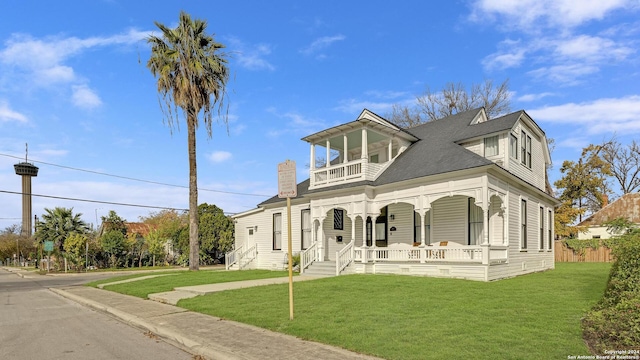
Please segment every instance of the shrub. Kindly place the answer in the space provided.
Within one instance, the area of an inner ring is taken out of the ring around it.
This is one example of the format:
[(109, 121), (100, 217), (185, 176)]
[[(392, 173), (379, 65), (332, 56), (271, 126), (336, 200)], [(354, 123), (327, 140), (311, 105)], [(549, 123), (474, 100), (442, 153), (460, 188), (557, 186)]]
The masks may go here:
[(640, 233), (635, 231), (619, 238), (613, 247), (613, 254), (616, 259), (611, 269), (606, 289), (603, 297), (585, 317), (582, 322), (584, 338), (594, 353), (604, 355), (604, 351), (612, 349), (621, 350), (640, 350)]

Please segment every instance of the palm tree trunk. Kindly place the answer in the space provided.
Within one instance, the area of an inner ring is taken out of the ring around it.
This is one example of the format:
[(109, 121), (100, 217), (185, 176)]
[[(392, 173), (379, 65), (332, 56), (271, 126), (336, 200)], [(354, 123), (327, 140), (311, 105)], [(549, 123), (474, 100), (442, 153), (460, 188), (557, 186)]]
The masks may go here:
[(196, 129), (197, 115), (192, 112), (187, 113), (188, 143), (189, 167), (190, 176), (189, 177), (189, 244), (190, 248), (189, 263), (189, 269), (194, 271), (199, 270), (199, 253), (198, 230), (198, 201), (197, 178), (196, 149)]

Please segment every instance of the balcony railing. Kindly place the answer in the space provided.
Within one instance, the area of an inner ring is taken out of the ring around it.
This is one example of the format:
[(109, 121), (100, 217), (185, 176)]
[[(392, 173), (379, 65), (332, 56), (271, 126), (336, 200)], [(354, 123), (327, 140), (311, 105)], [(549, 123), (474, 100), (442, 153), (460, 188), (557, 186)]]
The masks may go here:
[(375, 180), (376, 177), (385, 164), (370, 163), (365, 159), (360, 159), (350, 162), (333, 165), (329, 167), (324, 167), (313, 170), (311, 176), (311, 187), (318, 187), (328, 185), (333, 185), (341, 183), (355, 182), (365, 180)]

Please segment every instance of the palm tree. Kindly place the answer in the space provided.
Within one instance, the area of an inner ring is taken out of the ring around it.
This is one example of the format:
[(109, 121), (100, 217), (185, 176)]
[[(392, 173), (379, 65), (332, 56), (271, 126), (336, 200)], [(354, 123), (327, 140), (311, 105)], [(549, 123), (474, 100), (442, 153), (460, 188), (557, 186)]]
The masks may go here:
[(169, 28), (158, 22), (154, 23), (162, 32), (162, 37), (150, 36), (147, 40), (151, 47), (151, 56), (146, 65), (157, 79), (158, 91), (162, 98), (161, 106), (170, 129), (178, 122), (178, 108), (182, 109), (187, 124), (188, 140), (189, 178), (189, 242), (190, 246), (189, 263), (190, 270), (199, 270), (198, 222), (197, 199), (196, 130), (199, 124), (198, 116), (201, 112), (209, 136), (211, 138), (214, 113), (227, 124), (228, 120), (224, 110), (225, 90), (229, 75), (225, 53), (220, 52), (225, 46), (214, 41), (213, 35), (206, 35), (205, 30), (207, 25), (206, 21), (191, 18), (187, 13), (181, 11), (176, 29)]
[(65, 240), (73, 233), (80, 234), (85, 234), (89, 229), (88, 225), (81, 219), (82, 213), (73, 214), (73, 208), (56, 207), (52, 210), (45, 207), (45, 214), (42, 215), (42, 221), (36, 222), (36, 237), (39, 242), (46, 241), (54, 241), (55, 246), (62, 251)]

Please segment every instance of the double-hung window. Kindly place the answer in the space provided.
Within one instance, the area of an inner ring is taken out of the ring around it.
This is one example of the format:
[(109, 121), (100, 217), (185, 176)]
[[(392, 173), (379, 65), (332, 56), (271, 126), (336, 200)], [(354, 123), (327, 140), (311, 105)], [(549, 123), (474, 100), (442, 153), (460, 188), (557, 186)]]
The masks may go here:
[(468, 198), (468, 245), (478, 245), (482, 242), (481, 240), (483, 233), (483, 212), (481, 207), (475, 205), (475, 200), (472, 198)]
[(552, 232), (553, 226), (553, 213), (550, 209), (548, 212), (548, 223), (547, 227), (548, 235), (548, 250), (552, 250), (553, 248), (553, 235), (552, 237), (553, 231)]
[(517, 136), (511, 133), (510, 136), (510, 156), (516, 159), (518, 158), (518, 141)]
[(484, 139), (485, 155), (485, 157), (487, 157), (499, 155), (499, 138), (497, 135), (495, 136), (488, 137)]
[(532, 168), (532, 162), (531, 137), (523, 131), (521, 133), (521, 163), (529, 168)]
[(274, 213), (273, 216), (273, 250), (281, 250), (282, 248), (282, 214), (280, 213)]
[(523, 199), (522, 201), (521, 199), (521, 249), (526, 251), (527, 247), (527, 201)]
[(539, 248), (540, 250), (544, 250), (545, 243), (544, 240), (545, 231), (544, 230), (544, 208), (540, 206), (539, 211), (539, 224), (540, 228), (539, 237)]
[(310, 209), (305, 209), (301, 211), (301, 249), (303, 250), (307, 249), (310, 245), (311, 241), (311, 230)]

